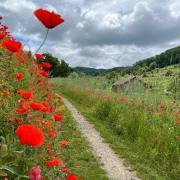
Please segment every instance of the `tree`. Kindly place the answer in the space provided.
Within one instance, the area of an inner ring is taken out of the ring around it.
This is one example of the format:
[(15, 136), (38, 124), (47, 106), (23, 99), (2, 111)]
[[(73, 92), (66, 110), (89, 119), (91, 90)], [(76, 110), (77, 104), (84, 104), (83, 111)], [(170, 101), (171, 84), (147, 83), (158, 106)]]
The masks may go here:
[(37, 62), (39, 63), (43, 62), (47, 62), (51, 64), (53, 66), (49, 69), (47, 70), (45, 70), (49, 73), (50, 77), (58, 77), (56, 76), (66, 77), (72, 72), (72, 68), (63, 60), (61, 60), (61, 63), (56, 57), (52, 56), (53, 55), (49, 53), (45, 53), (44, 55), (43, 53), (43, 59)]
[(59, 76), (64, 77), (70, 76), (68, 75), (72, 72), (73, 72), (72, 68), (70, 67), (69, 66), (64, 60), (61, 60), (61, 62), (59, 66), (59, 73), (58, 71)]

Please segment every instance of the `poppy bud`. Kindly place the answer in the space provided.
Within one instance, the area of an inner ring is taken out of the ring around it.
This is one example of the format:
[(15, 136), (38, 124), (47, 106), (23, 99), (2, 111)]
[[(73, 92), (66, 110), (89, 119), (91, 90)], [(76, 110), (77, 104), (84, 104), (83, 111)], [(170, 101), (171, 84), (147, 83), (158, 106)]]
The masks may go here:
[(41, 180), (42, 179), (41, 174), (41, 170), (39, 166), (35, 167), (32, 167), (29, 173), (29, 176), (30, 180)]

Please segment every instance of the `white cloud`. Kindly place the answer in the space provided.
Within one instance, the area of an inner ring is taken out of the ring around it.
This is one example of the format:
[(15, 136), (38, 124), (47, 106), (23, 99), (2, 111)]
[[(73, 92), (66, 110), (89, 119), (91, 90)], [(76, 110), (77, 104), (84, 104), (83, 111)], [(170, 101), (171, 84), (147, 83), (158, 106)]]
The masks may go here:
[(180, 1), (179, 0), (177, 1), (175, 0), (174, 3), (171, 4), (169, 10), (170, 8), (171, 15), (176, 18), (178, 18), (180, 15)]
[(54, 11), (54, 12), (58, 13), (57, 9), (55, 9), (57, 8), (50, 4), (46, 4), (45, 3), (44, 8), (50, 11)]
[(117, 13), (110, 13), (106, 15), (105, 15), (102, 21), (103, 26), (101, 27), (106, 28), (114, 29), (119, 28), (122, 26), (121, 19), (121, 15)]
[(102, 68), (108, 68), (116, 66), (120, 66), (131, 65), (137, 61), (159, 53), (169, 48), (176, 46), (180, 43), (180, 4), (179, 0), (102, 0), (71, 0), (73, 1), (65, 0), (45, 0), (41, 1), (27, 0), (0, 0), (1, 15), (4, 16), (3, 22), (9, 26), (9, 30), (17, 37), (23, 40), (30, 45), (33, 52), (42, 41), (45, 29), (41, 23), (33, 16), (33, 11), (38, 8), (46, 8), (60, 13), (65, 19), (65, 23), (62, 25), (50, 31), (48, 39), (44, 47), (40, 52), (50, 52), (61, 59), (62, 58), (66, 60), (71, 66), (86, 66)]
[(37, 8), (36, 4), (29, 0), (19, 0), (21, 1), (17, 0), (1, 0), (0, 5), (0, 7), (12, 12), (19, 12), (23, 10), (23, 11), (26, 10), (35, 10)]

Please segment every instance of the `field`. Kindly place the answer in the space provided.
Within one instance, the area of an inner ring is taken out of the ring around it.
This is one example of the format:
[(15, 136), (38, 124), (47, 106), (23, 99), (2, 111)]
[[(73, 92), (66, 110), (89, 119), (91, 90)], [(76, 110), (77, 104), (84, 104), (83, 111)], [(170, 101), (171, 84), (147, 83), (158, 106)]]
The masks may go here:
[(86, 77), (72, 79), (71, 78), (59, 79), (57, 78), (53, 79), (56, 89), (61, 91), (62, 95), (69, 99), (84, 115), (90, 122), (94, 124), (96, 128), (106, 140), (106, 141), (110, 143), (115, 152), (126, 159), (128, 164), (138, 171), (139, 175), (144, 179), (179, 179), (180, 175), (179, 137), (180, 137), (179, 124), (180, 117), (179, 110), (180, 106), (179, 102), (166, 96), (161, 93), (155, 93), (148, 92), (143, 96), (127, 96), (120, 94), (112, 93), (109, 88), (104, 88), (102, 79), (103, 77), (90, 78)]
[[(0, 118), (1, 125), (0, 132), (0, 179), (5, 180), (95, 180), (121, 179), (126, 180), (180, 180), (180, 174), (180, 63), (180, 47), (170, 49), (159, 55), (136, 62), (134, 65), (125, 67), (115, 67), (111, 69), (99, 69), (84, 67), (73, 68), (62, 59), (58, 59), (48, 52), (41, 54), (43, 46), (51, 30), (65, 22), (62, 16), (56, 12), (55, 1), (53, 5), (28, 1), (27, 16), (32, 13), (46, 31), (44, 36), (35, 30), (41, 29), (33, 18), (30, 29), (24, 27), (31, 19), (27, 19), (24, 23), (17, 20), (20, 16), (16, 17), (16, 23), (11, 24), (11, 20), (6, 22), (14, 26), (17, 37), (13, 37), (7, 26), (3, 24), (4, 18), (9, 17), (12, 12), (19, 13), (20, 7), (16, 12), (18, 3), (12, 3), (13, 8), (8, 5), (2, 6), (4, 17), (0, 16)], [(69, 53), (75, 57), (74, 52), (79, 53), (80, 57), (89, 56), (88, 61), (92, 59), (92, 53), (97, 54), (92, 49), (91, 53), (86, 52), (72, 39), (65, 40), (65, 36), (72, 35), (71, 31), (64, 32), (70, 23), (73, 29), (82, 29), (89, 24), (84, 21), (75, 25), (73, 21), (62, 27), (62, 35), (56, 35), (49, 37), (50, 41), (46, 45), (46, 50), (51, 49), (56, 52), (69, 50)], [(76, 8), (74, 12), (69, 14), (80, 13), (79, 17), (87, 18), (89, 12), (93, 15), (94, 11), (86, 11), (86, 9)], [(28, 12), (41, 5), (53, 8), (55, 12), (40, 8), (32, 12)], [(138, 8), (144, 6), (142, 2), (141, 6), (133, 7), (137, 12), (126, 17), (130, 18), (139, 13)], [(111, 59), (116, 61), (115, 54), (110, 47), (107, 56), (113, 55)], [(99, 56), (103, 51), (97, 48), (99, 59), (107, 58)], [(72, 5), (72, 10), (77, 2), (71, 4), (67, 3), (67, 6)], [(56, 37), (61, 39), (63, 46), (57, 41)], [(26, 38), (18, 37), (25, 32)], [(108, 26), (115, 24), (113, 20)], [(105, 15), (105, 21), (110, 21)], [(114, 14), (108, 18), (115, 18)], [(42, 40), (38, 48), (37, 44)], [(28, 43), (32, 44), (32, 50)], [(62, 12), (66, 13), (65, 8)], [(92, 33), (87, 32), (88, 36)], [(76, 47), (78, 49), (70, 49)]]
[[(136, 76), (139, 79), (146, 83), (152, 89), (147, 89), (147, 91), (154, 91), (157, 95), (157, 92), (162, 95), (167, 95), (171, 97), (172, 99), (175, 98), (179, 98), (179, 91), (180, 86), (179, 83), (180, 65), (178, 64), (176, 65), (169, 66), (162, 68), (157, 68), (153, 70), (149, 71), (146, 72)], [(96, 89), (96, 91), (103, 91), (111, 93), (112, 92), (111, 90), (113, 83), (120, 79), (125, 79), (130, 75), (121, 76), (121, 73), (115, 72), (117, 71), (112, 72), (105, 74), (107, 75), (95, 76), (88, 76), (84, 75), (78, 76), (78, 74), (74, 73), (73, 73), (68, 77), (70, 78), (61, 79), (61, 82), (69, 83), (70, 84), (74, 84), (82, 88), (85, 88)], [(121, 95), (124, 92), (120, 92)]]
[[(175, 65), (173, 66), (166, 66), (168, 67), (152, 70), (154, 71), (147, 72), (145, 77), (140, 77), (140, 79), (141, 79), (145, 82), (152, 86), (155, 91), (161, 92), (161, 94), (166, 94), (171, 96), (172, 98), (176, 93), (178, 97), (179, 95), (180, 87), (176, 87), (176, 84), (177, 78), (180, 72), (180, 65)], [(176, 92), (177, 91), (179, 92)]]

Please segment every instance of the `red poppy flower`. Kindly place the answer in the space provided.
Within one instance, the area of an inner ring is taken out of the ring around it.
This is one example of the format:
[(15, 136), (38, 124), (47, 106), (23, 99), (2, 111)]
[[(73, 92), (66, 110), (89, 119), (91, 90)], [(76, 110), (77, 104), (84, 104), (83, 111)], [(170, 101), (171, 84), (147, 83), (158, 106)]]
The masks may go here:
[(20, 99), (19, 98), (18, 103), (23, 105), (25, 101), (24, 99)]
[(161, 103), (160, 106), (161, 109), (164, 109), (168, 107), (166, 105)]
[(46, 106), (42, 106), (41, 111), (43, 112), (47, 112), (51, 109), (50, 108)]
[(27, 92), (23, 90), (16, 91), (18, 92), (16, 93), (21, 94), (24, 99), (31, 99), (33, 96), (33, 92), (31, 90)]
[(50, 138), (55, 136), (56, 135), (56, 131), (55, 130), (51, 130), (53, 131), (49, 132), (48, 137)]
[(48, 129), (47, 130), (51, 128), (51, 124), (47, 121), (45, 122), (44, 122), (43, 126), (44, 124), (44, 128)]
[(47, 62), (42, 62), (43, 67), (46, 69), (50, 69), (52, 66), (53, 65)]
[(22, 79), (23, 75), (23, 73), (22, 72), (18, 72), (15, 77), (16, 82), (17, 81), (20, 81)]
[(126, 101), (126, 97), (125, 96), (121, 96), (120, 98), (120, 102), (123, 103)]
[(59, 15), (53, 12), (50, 12), (46, 10), (42, 9), (39, 9), (35, 11), (34, 12), (35, 15), (38, 19), (46, 28), (51, 29), (55, 27), (64, 22), (64, 19)]
[(44, 71), (41, 71), (41, 75), (45, 77), (48, 77), (48, 72)]
[(77, 177), (75, 175), (71, 174), (67, 175), (66, 179), (69, 180), (77, 180)]
[(43, 56), (42, 54), (35, 54), (36, 59), (40, 60), (44, 57)]
[(28, 110), (24, 109), (16, 109), (16, 113), (18, 114), (22, 114), (26, 112)]
[(24, 99), (28, 99), (33, 98), (33, 93), (35, 90), (35, 88), (31, 88), (29, 91), (19, 90), (18, 89), (17, 94), (21, 94), (22, 95)]
[(62, 99), (59, 95), (58, 98), (59, 103)]
[(66, 140), (62, 140), (61, 144), (60, 142), (60, 147), (66, 146), (68, 143)]
[(54, 159), (50, 160), (52, 161), (46, 162), (46, 164), (48, 167), (52, 166), (56, 166), (62, 163), (62, 160), (55, 157), (52, 158)]
[(19, 51), (22, 45), (21, 42), (18, 42), (14, 40), (7, 39), (2, 41), (2, 46), (7, 47), (5, 48), (11, 52), (15, 52)]
[(31, 106), (33, 110), (40, 110), (44, 107), (40, 104), (32, 102), (30, 106)]
[(48, 102), (46, 101), (41, 101), (41, 104), (45, 106), (48, 106)]
[(44, 68), (40, 65), (38, 65), (36, 66), (38, 70), (42, 70)]
[(44, 140), (44, 136), (41, 129), (40, 128), (36, 128), (36, 127), (30, 124), (24, 124), (20, 126), (19, 126), (16, 131), (16, 134), (19, 138), (21, 142), (21, 144), (24, 144), (34, 146), (40, 146), (42, 145)]
[(62, 121), (62, 116), (58, 114), (54, 115), (53, 114), (53, 119), (56, 121)]
[(24, 63), (25, 61), (25, 59), (20, 59), (19, 61), (20, 63)]
[(4, 34), (0, 33), (0, 39), (2, 39), (6, 36)]
[(2, 18), (4, 17), (0, 16), (0, 20), (4, 19)]

